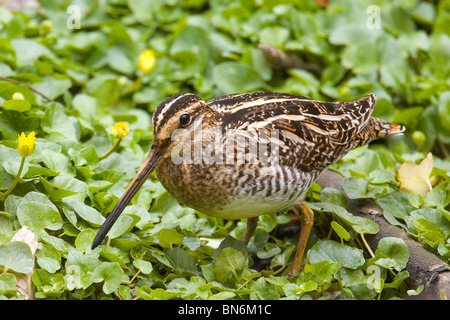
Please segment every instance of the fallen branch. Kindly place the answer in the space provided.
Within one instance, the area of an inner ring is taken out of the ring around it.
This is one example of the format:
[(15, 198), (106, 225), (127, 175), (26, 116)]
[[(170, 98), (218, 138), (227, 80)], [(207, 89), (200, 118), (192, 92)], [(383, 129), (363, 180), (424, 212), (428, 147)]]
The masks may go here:
[[(374, 252), (378, 246), (378, 242), (383, 238), (388, 237), (398, 237), (403, 239), (408, 248), (410, 257), (406, 269), (411, 276), (405, 282), (410, 288), (415, 289), (420, 285), (424, 285), (424, 290), (417, 296), (408, 298), (440, 300), (440, 292), (442, 292), (448, 297), (450, 297), (450, 271), (447, 264), (436, 256), (435, 254), (427, 250), (418, 242), (412, 239), (403, 229), (388, 223), (383, 216), (383, 210), (371, 199), (348, 199), (348, 211), (356, 215), (367, 218), (378, 224), (380, 231), (374, 235), (366, 235), (367, 242)], [(343, 177), (335, 172), (327, 171), (316, 181), (322, 188), (329, 187), (334, 188), (346, 194), (342, 186)]]

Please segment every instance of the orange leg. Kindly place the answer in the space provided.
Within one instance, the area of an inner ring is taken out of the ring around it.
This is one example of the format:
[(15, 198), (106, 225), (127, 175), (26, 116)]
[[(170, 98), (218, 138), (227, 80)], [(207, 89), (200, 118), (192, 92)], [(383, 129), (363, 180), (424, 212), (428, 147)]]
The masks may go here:
[(243, 238), (242, 242), (243, 242), (245, 246), (247, 246), (255, 229), (256, 229), (258, 221), (258, 217), (247, 218), (247, 226), (246, 231)]
[(300, 204), (300, 219), (302, 227), (300, 234), (296, 252), (293, 264), (289, 272), (289, 275), (295, 275), (299, 272), (306, 245), (313, 225), (314, 219), (314, 213), (309, 207), (304, 204)]

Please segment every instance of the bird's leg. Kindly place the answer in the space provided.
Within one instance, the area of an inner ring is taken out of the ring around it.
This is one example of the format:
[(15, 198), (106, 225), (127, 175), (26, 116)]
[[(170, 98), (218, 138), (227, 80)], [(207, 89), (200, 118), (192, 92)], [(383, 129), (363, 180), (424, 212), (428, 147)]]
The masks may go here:
[(258, 221), (258, 217), (252, 217), (247, 219), (247, 226), (242, 242), (247, 246), (253, 233), (257, 226)]
[(314, 212), (304, 203), (300, 205), (300, 214), (301, 230), (298, 243), (296, 252), (293, 264), (289, 272), (289, 275), (294, 275), (298, 273), (300, 268), (305, 249), (313, 224), (314, 218)]

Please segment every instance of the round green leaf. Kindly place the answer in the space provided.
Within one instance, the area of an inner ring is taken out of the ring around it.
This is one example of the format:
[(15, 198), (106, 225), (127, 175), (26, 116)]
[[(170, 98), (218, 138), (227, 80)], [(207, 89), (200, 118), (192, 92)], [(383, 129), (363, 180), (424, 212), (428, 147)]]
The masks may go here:
[(123, 271), (119, 264), (115, 262), (109, 263), (110, 262), (105, 262), (100, 265), (96, 267), (93, 274), (96, 279), (96, 283), (97, 282), (104, 280), (103, 289), (104, 293), (109, 294), (113, 292), (118, 289), (121, 283)]
[(171, 248), (173, 244), (174, 245), (181, 245), (183, 241), (184, 237), (183, 235), (172, 229), (164, 228), (159, 231), (157, 235), (158, 240), (160, 245), (165, 248)]
[(17, 209), (17, 213), (19, 221), (22, 226), (27, 226), (31, 230), (38, 235), (40, 235), (45, 232), (45, 229), (54, 230), (60, 230), (63, 225), (63, 221), (60, 214), (54, 207), (47, 204), (42, 203), (33, 201), (28, 202), (22, 201)]
[(310, 263), (314, 263), (326, 260), (330, 262), (341, 262), (342, 266), (351, 269), (355, 269), (364, 264), (365, 260), (361, 250), (337, 243), (337, 242), (330, 240), (317, 242), (308, 252), (308, 260)]
[(144, 274), (149, 274), (152, 272), (153, 268), (151, 263), (147, 261), (140, 259), (138, 259), (133, 261), (133, 265), (138, 269)]
[(32, 271), (34, 264), (32, 260), (33, 259), (33, 255), (30, 248), (26, 243), (18, 241), (12, 241), (14, 242), (9, 242), (2, 246), (0, 246), (0, 266), (3, 266), (3, 270), (11, 270), (15, 272), (20, 273), (27, 274)]
[(387, 268), (393, 268), (398, 271), (400, 271), (405, 268), (407, 264), (409, 259), (409, 255), (408, 248), (402, 239), (394, 237), (387, 237), (380, 240), (378, 246), (377, 250), (375, 252), (375, 257), (376, 259), (375, 264)]

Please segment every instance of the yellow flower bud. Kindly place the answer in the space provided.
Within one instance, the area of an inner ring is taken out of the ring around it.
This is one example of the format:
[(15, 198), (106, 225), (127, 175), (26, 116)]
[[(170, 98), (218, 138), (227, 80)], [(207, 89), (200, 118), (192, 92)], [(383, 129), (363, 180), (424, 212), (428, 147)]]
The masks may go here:
[(139, 61), (138, 68), (139, 70), (145, 73), (148, 73), (152, 71), (155, 65), (156, 59), (154, 52), (149, 49), (142, 52), (141, 53), (139, 57)]
[(24, 132), (22, 132), (21, 135), (18, 135), (18, 144), (17, 149), (20, 155), (24, 158), (28, 157), (34, 150), (35, 146), (35, 139), (36, 141), (35, 132), (33, 131), (27, 136), (26, 137)]
[(117, 137), (122, 138), (128, 135), (129, 131), (129, 127), (124, 123), (126, 122), (118, 122), (116, 125), (111, 128), (111, 132), (117, 136)]
[(15, 92), (12, 96), (12, 100), (25, 100), (25, 98), (23, 94), (19, 92)]

